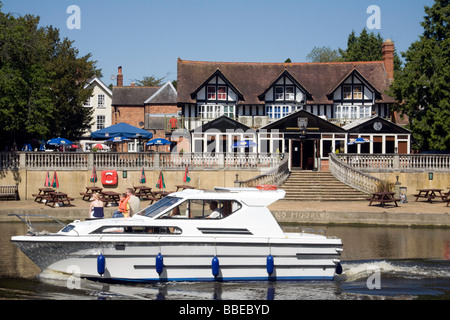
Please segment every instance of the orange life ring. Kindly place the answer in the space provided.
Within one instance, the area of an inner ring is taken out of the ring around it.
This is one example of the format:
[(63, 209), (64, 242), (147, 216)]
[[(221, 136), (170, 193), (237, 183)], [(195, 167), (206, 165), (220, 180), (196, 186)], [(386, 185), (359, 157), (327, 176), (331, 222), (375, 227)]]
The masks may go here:
[(277, 190), (277, 186), (275, 185), (259, 185), (255, 187), (258, 189), (261, 190)]

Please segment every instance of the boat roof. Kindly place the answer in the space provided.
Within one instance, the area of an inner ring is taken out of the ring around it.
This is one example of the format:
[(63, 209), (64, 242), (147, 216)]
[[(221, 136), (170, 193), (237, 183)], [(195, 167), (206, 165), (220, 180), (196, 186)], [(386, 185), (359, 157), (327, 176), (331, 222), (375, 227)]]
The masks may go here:
[(262, 207), (267, 206), (276, 201), (285, 197), (285, 191), (280, 189), (274, 190), (262, 190), (250, 187), (215, 187), (213, 190), (188, 189), (178, 192), (172, 193), (170, 196), (193, 199), (201, 199), (208, 200), (206, 199), (217, 200), (223, 199), (234, 200), (238, 200), (249, 206), (255, 206)]

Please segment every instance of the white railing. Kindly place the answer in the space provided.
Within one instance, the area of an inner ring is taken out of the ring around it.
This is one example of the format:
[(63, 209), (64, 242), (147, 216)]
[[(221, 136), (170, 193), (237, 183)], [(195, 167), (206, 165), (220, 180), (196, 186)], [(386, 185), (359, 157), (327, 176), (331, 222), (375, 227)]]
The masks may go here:
[(333, 176), (342, 182), (356, 189), (365, 193), (369, 193), (376, 192), (376, 182), (381, 180), (371, 176), (359, 170), (344, 162), (341, 157), (333, 153), (329, 153), (329, 169)]
[(418, 172), (425, 171), (450, 172), (450, 155), (428, 154), (390, 154), (378, 155), (344, 154), (336, 154), (336, 156), (343, 162), (356, 169), (366, 172), (394, 171), (403, 172)]
[(90, 169), (94, 166), (99, 169), (133, 170), (137, 170), (143, 167), (151, 169), (153, 168), (162, 169), (178, 169), (183, 168), (187, 165), (192, 169), (200, 169), (204, 168), (213, 169), (255, 169), (268, 170), (279, 166), (284, 155), (279, 153), (271, 154), (265, 154), (215, 153), (142, 153), (90, 152), (86, 153), (78, 152), (20, 152), (16, 153), (0, 153), (0, 170), (24, 168), (28, 170), (45, 170), (52, 169), (65, 170)]
[(288, 157), (283, 157), (283, 158), (277, 167), (274, 168), (263, 174), (257, 176), (248, 180), (242, 181), (235, 180), (235, 187), (252, 187), (260, 185), (274, 185), (278, 186), (283, 184), (285, 180), (289, 177)]

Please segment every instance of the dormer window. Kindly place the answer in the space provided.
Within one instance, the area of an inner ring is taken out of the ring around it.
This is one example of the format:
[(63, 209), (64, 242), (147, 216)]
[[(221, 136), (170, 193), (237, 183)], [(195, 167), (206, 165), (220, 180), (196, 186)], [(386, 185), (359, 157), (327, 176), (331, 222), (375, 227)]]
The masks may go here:
[(362, 85), (354, 85), (353, 88), (353, 99), (360, 100), (362, 100)]
[(227, 92), (226, 86), (218, 86), (217, 89), (217, 99), (220, 100), (226, 100), (227, 96), (226, 92)]
[(275, 86), (275, 100), (278, 101), (285, 101), (283, 100), (290, 101), (294, 101), (295, 95), (295, 91), (294, 86)]
[(286, 86), (285, 89), (285, 100), (293, 101), (294, 99), (294, 86)]
[(214, 86), (208, 86), (207, 89), (207, 99), (210, 100), (216, 100), (216, 87)]
[(275, 100), (278, 101), (284, 100), (284, 87), (282, 86), (276, 86), (275, 89)]
[(363, 98), (363, 92), (362, 85), (344, 85), (343, 88), (343, 98), (347, 100), (353, 99), (356, 100), (362, 100)]
[(207, 99), (210, 100), (227, 100), (227, 87), (225, 86), (213, 86), (209, 85), (211, 86), (207, 86)]
[(352, 99), (352, 87), (349, 85), (344, 85), (343, 88), (343, 98), (346, 99)]

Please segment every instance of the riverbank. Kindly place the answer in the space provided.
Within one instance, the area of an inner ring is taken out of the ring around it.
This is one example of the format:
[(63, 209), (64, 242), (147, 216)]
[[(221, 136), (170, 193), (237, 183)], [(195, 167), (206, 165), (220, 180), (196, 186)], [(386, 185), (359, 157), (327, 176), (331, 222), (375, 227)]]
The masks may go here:
[[(316, 224), (369, 225), (408, 226), (423, 226), (450, 227), (450, 207), (441, 201), (430, 203), (424, 201), (403, 203), (399, 203), (398, 207), (387, 205), (383, 207), (376, 205), (369, 206), (367, 201), (295, 201), (281, 200), (268, 207), (280, 223)], [(13, 221), (18, 221), (17, 217), (7, 215), (15, 213), (19, 214), (49, 215), (61, 221), (83, 220), (88, 217), (89, 202), (79, 199), (75, 199), (70, 207), (66, 206), (52, 208), (41, 203), (37, 203), (33, 200), (7, 201), (0, 201), (0, 222)], [(105, 217), (111, 217), (118, 207), (105, 207)], [(148, 205), (150, 201), (141, 201), (141, 207)]]

